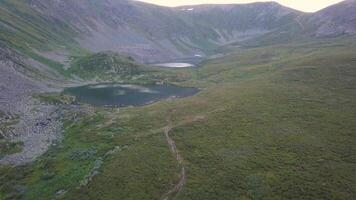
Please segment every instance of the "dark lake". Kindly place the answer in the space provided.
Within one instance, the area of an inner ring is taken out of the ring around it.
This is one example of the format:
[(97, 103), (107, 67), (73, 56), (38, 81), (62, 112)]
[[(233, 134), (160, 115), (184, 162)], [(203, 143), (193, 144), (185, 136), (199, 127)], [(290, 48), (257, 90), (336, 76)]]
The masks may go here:
[(63, 93), (75, 96), (77, 102), (81, 102), (91, 104), (97, 106), (108, 106), (119, 107), (136, 106), (140, 106), (156, 102), (160, 100), (165, 99), (172, 97), (177, 98), (181, 98), (191, 96), (200, 91), (195, 88), (188, 88), (171, 85), (163, 84), (165, 85), (142, 85), (120, 84), (97, 84), (95, 85), (88, 85), (78, 87), (66, 88)]

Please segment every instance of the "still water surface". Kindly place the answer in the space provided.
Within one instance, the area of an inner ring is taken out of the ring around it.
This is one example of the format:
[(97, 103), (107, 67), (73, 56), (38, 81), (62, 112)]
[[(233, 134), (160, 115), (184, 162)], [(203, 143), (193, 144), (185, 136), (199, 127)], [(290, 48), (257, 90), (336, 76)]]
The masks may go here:
[(200, 91), (195, 88), (188, 88), (171, 85), (163, 84), (165, 85), (141, 85), (119, 84), (97, 84), (95, 85), (89, 85), (77, 87), (68, 88), (64, 90), (64, 93), (75, 96), (76, 97), (76, 101), (91, 104), (97, 106), (111, 106), (116, 107), (139, 106), (144, 105), (156, 102), (160, 100), (170, 98), (170, 97), (181, 98), (191, 96)]

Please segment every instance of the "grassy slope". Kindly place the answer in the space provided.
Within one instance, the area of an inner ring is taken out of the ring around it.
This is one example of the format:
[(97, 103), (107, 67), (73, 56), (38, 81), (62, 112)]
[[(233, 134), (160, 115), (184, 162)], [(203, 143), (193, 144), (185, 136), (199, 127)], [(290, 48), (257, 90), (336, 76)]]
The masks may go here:
[[(181, 125), (176, 128), (174, 133), (177, 144), (185, 159), (188, 170), (188, 181), (178, 199), (328, 199), (350, 199), (355, 193), (355, 177), (353, 171), (355, 167), (354, 147), (355, 118), (355, 92), (356, 57), (351, 53), (355, 48), (354, 42), (342, 46), (335, 40), (334, 45), (310, 44), (254, 49), (243, 51), (225, 58), (208, 62), (196, 72), (196, 79), (187, 85), (207, 86), (206, 90), (195, 97), (175, 102), (162, 103), (144, 108), (137, 109), (142, 113), (153, 112), (167, 112), (166, 104), (171, 108), (178, 108), (175, 118), (176, 124), (192, 119), (197, 116), (204, 116), (204, 120)], [(126, 170), (138, 165), (143, 166), (142, 161), (135, 163), (123, 163), (119, 155), (113, 162), (104, 166), (103, 175), (98, 177), (86, 188), (73, 195), (73, 199), (89, 197), (95, 199), (104, 194), (114, 194), (124, 199), (133, 199), (129, 194), (137, 194), (154, 193), (154, 191), (138, 191), (134, 185), (143, 182), (139, 179), (132, 180), (130, 176), (117, 176), (115, 170), (119, 167)], [(106, 184), (107, 178), (113, 176), (118, 177), (110, 184)], [(127, 181), (131, 183), (122, 188), (114, 185)], [(144, 163), (149, 162), (154, 166), (155, 161), (148, 161), (142, 156)], [(140, 120), (135, 120), (135, 126), (139, 125)], [(155, 179), (144, 179), (153, 183)], [(153, 137), (148, 132), (146, 137)], [(133, 168), (129, 173), (135, 173)]]
[(153, 67), (136, 62), (130, 57), (126, 57), (113, 52), (108, 51), (98, 53), (90, 54), (76, 58), (72, 61), (71, 68), (66, 71), (67, 75), (74, 75), (81, 78), (85, 80), (91, 80), (119, 82), (142, 84), (161, 82), (161, 81), (165, 82), (180, 81), (187, 78), (187, 73), (183, 74), (176, 74), (177, 71), (168, 69), (166, 70)]
[(138, 75), (143, 72), (143, 66), (136, 63), (132, 59), (121, 56), (119, 54), (111, 52), (100, 52), (102, 53), (91, 54), (78, 58), (73, 61), (72, 66), (68, 71), (68, 73), (74, 74), (82, 78), (87, 79), (93, 79), (99, 76), (101, 79), (108, 80), (112, 79), (113, 77), (124, 78), (130, 78)]
[(17, 116), (10, 116), (0, 111), (0, 158), (4, 157), (3, 156), (19, 152), (22, 148), (22, 142), (13, 142), (8, 139), (9, 135), (12, 135), (11, 131), (13, 130), (13, 126), (17, 124), (19, 120)]
[[(226, 30), (233, 25), (234, 29), (242, 31), (249, 30), (251, 24), (256, 24), (260, 19), (249, 20), (251, 13), (260, 13), (264, 6), (240, 7), (236, 7), (229, 16), (224, 16), (224, 12), (219, 9), (214, 9), (210, 12), (199, 14), (197, 16), (188, 14), (180, 11), (176, 12), (160, 7), (138, 3), (131, 3), (136, 6), (129, 6), (127, 13), (122, 13), (123, 18), (139, 33), (148, 38), (165, 38), (173, 43), (178, 49), (184, 53), (191, 54), (197, 48), (208, 54), (213, 54), (219, 45), (215, 42), (218, 38), (218, 34), (213, 30), (216, 29)], [(0, 2), (0, 46), (9, 46), (17, 51), (54, 69), (65, 77), (70, 78), (70, 73), (64, 69), (63, 64), (47, 58), (38, 52), (46, 52), (54, 50), (64, 50), (68, 52), (70, 57), (74, 57), (85, 54), (86, 50), (80, 48), (74, 39), (81, 35), (74, 26), (65, 21), (54, 18), (49, 15), (45, 15), (36, 10), (34, 4), (27, 0), (4, 0)], [(271, 19), (271, 23), (265, 24), (266, 28), (274, 28), (291, 22), (294, 15), (276, 21), (274, 18), (275, 12), (270, 12), (272, 13), (264, 18)], [(110, 24), (110, 14), (103, 12), (103, 4), (93, 3), (91, 8), (96, 15), (105, 18), (106, 14)], [(216, 21), (214, 17), (224, 18), (223, 23)], [(191, 40), (194, 44), (190, 44), (182, 38)], [(212, 20), (211, 12), (215, 13)], [(137, 18), (143, 19), (145, 20), (137, 20)], [(30, 65), (28, 69), (33, 69)], [(246, 8), (249, 12), (244, 11)]]
[(74, 40), (77, 33), (67, 24), (53, 18), (44, 16), (31, 7), (28, 1), (22, 0), (2, 0), (0, 3), (0, 46), (6, 46), (11, 48), (22, 54), (54, 69), (63, 75), (67, 75), (62, 64), (40, 55), (38, 52), (47, 52), (52, 50), (65, 49), (72, 55), (77, 55), (79, 50), (81, 55), (83, 51)]
[[(27, 185), (27, 189), (21, 198), (26, 199), (49, 199), (67, 190), (63, 199), (157, 199), (165, 192), (170, 189), (178, 177), (178, 170), (165, 142), (162, 129), (165, 125), (165, 114), (174, 108), (178, 110), (173, 116), (175, 127), (173, 136), (185, 160), (188, 181), (177, 199), (351, 199), (355, 194), (355, 170), (356, 92), (356, 57), (353, 53), (356, 48), (354, 37), (317, 44), (309, 43), (239, 50), (227, 57), (209, 61), (197, 69), (183, 69), (179, 74), (190, 75), (191, 80), (180, 84), (205, 88), (202, 92), (195, 97), (171, 101), (165, 101), (143, 107), (114, 110), (95, 109), (95, 114), (87, 116), (73, 124), (69, 121), (66, 125), (64, 140), (31, 166), (13, 168), (1, 167), (1, 182), (0, 190), (3, 198), (7, 194), (19, 195), (19, 185)], [(79, 187), (86, 175), (91, 173), (99, 159), (104, 161), (99, 170), (99, 175), (95, 176), (90, 182)], [(109, 156), (104, 154), (118, 145), (121, 150)]]
[(31, 47), (40, 50), (46, 50), (50, 49), (55, 45), (62, 44), (68, 42), (72, 42), (74, 41), (69, 39), (74, 35), (74, 31), (72, 30), (66, 25), (54, 19), (45, 18), (39, 13), (32, 9), (28, 3), (21, 0), (7, 1), (9, 0), (4, 0), (0, 2), (1, 7), (0, 22), (1, 30), (0, 41), (8, 44), (13, 47), (25, 51), (29, 51)]

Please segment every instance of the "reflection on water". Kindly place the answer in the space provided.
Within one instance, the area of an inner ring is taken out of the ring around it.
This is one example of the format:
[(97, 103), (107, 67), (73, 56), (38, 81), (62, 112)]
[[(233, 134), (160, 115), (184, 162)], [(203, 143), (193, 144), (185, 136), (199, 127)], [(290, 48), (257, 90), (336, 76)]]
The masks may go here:
[(199, 90), (195, 88), (188, 88), (180, 87), (172, 85), (141, 85), (119, 84), (96, 84), (70, 88), (65, 89), (63, 93), (69, 94), (75, 96), (77, 101), (90, 104), (97, 106), (112, 106), (116, 107), (137, 106), (148, 104), (164, 99), (171, 97), (180, 98), (195, 95)]
[(194, 65), (189, 63), (162, 63), (158, 64), (155, 64), (151, 66), (161, 67), (176, 68), (181, 68), (194, 67)]

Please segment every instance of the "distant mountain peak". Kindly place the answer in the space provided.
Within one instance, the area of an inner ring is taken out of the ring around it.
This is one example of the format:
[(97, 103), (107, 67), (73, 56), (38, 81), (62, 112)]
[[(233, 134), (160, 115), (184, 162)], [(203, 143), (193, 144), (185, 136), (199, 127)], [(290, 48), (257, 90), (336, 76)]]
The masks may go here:
[(331, 6), (319, 11), (313, 15), (312, 20), (316, 22), (319, 27), (316, 32), (316, 36), (335, 36), (347, 34), (347, 35), (356, 34), (356, 0), (347, 0)]
[[(137, 1), (125, 0), (28, 0), (26, 1), (0, 1), (0, 5), (4, 14), (0, 16), (0, 30), (6, 34), (0, 35), (0, 41), (11, 43), (17, 47), (33, 49), (41, 49), (45, 46), (64, 46), (66, 42), (75, 43), (80, 47), (95, 52), (110, 50), (131, 56), (143, 62), (152, 62), (191, 57), (197, 54), (206, 55), (213, 53), (215, 49), (223, 45), (264, 37), (268, 34), (279, 36), (280, 34), (289, 35), (288, 38), (292, 39), (303, 34), (316, 37), (335, 36), (346, 34), (356, 34), (356, 0), (348, 0), (332, 6), (315, 13), (304, 13), (284, 6), (274, 1), (242, 4), (211, 4), (184, 6), (172, 8), (155, 5)], [(280, 41), (282, 37), (276, 37), (274, 41)], [(27, 21), (30, 16), (31, 24)], [(17, 17), (8, 18), (12, 15)]]

